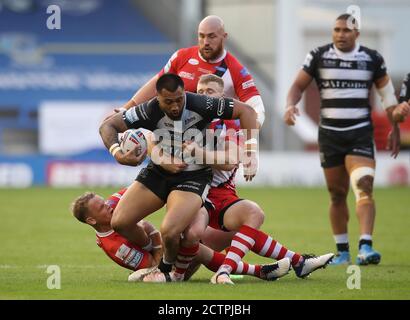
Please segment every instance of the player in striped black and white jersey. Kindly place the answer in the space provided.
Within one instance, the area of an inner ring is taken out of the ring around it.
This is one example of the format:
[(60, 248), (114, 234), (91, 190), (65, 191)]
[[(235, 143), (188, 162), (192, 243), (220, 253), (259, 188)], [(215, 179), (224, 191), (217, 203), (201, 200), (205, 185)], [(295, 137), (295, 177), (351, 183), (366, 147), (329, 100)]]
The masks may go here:
[(387, 73), (383, 57), (376, 51), (360, 45), (357, 40), (360, 34), (354, 17), (348, 14), (343, 14), (336, 19), (333, 31), (333, 43), (317, 48), (309, 53), (289, 92), (284, 120), (289, 125), (293, 125), (299, 112), (296, 106), (305, 90), (314, 78), (317, 83), (321, 99), (321, 112), (319, 128), (319, 141), (320, 157), (331, 199), (330, 218), (334, 236), (339, 254), (333, 259), (333, 264), (350, 264), (350, 258), (347, 229), (349, 214), (346, 200), (349, 188), (349, 179), (356, 198), (356, 210), (360, 226), (359, 254), (356, 261), (359, 264), (379, 264), (382, 255), (372, 249), (372, 237), (375, 219), (375, 207), (372, 194), (375, 171), (375, 160), (372, 123), (370, 115), (371, 109), (369, 99), (371, 87), (374, 83), (382, 99), (383, 105), (393, 126), (391, 137), (392, 156), (397, 157), (400, 143), (398, 124), (393, 120), (392, 113), (397, 104), (391, 80)]

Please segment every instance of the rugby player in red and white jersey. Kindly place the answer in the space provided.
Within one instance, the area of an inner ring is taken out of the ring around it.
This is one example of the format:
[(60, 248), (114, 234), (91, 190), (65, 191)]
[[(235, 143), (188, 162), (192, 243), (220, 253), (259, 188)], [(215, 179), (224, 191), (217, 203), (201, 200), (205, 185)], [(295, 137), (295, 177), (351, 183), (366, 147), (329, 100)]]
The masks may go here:
[[(144, 221), (139, 222), (144, 231), (150, 239), (150, 244), (144, 247), (131, 242), (113, 230), (110, 225), (113, 211), (126, 191), (125, 188), (112, 195), (105, 201), (102, 197), (90, 192), (86, 192), (75, 200), (72, 205), (72, 210), (73, 214), (78, 220), (91, 226), (96, 230), (97, 244), (114, 262), (123, 267), (138, 272), (135, 272), (129, 276), (129, 281), (136, 281), (140, 280), (156, 266), (157, 266), (162, 255), (161, 249), (162, 245), (161, 237), (159, 232), (151, 223)], [(281, 266), (290, 264), (287, 258), (275, 263), (263, 265), (253, 265), (245, 263), (238, 264), (238, 268), (234, 273), (254, 276), (264, 280), (274, 280), (287, 274)], [(199, 249), (199, 253), (196, 258), (198, 262), (203, 264), (212, 271), (216, 271), (226, 257), (222, 253), (215, 252), (202, 244)], [(187, 279), (192, 275), (192, 272), (184, 278)]]
[(183, 79), (186, 91), (192, 92), (196, 92), (199, 78), (205, 74), (215, 74), (219, 76), (224, 80), (225, 84), (224, 90), (225, 96), (235, 98), (245, 103), (254, 108), (257, 113), (259, 126), (261, 127), (265, 118), (263, 101), (252, 77), (248, 71), (232, 54), (225, 50), (224, 46), (228, 35), (225, 31), (223, 20), (217, 16), (212, 15), (204, 18), (200, 23), (198, 27), (198, 45), (192, 47), (180, 49), (173, 54), (163, 69), (136, 92), (134, 96), (123, 107), (127, 109), (144, 102), (156, 96), (155, 85), (159, 77), (164, 73), (174, 73), (179, 75)]
[[(231, 231), (237, 231), (234, 235), (224, 262), (211, 280), (212, 283), (222, 283), (233, 284), (229, 276), (230, 271), (237, 268), (237, 264), (249, 250), (261, 256), (272, 258), (279, 260), (287, 257), (291, 259), (291, 264), (298, 277), (305, 277), (315, 270), (326, 266), (333, 257), (332, 253), (316, 257), (309, 255), (301, 255), (289, 250), (264, 232), (258, 230), (264, 221), (264, 214), (262, 210), (255, 202), (239, 198), (236, 192), (235, 181), (235, 175), (238, 167), (237, 163), (227, 166), (213, 167), (213, 179), (207, 198), (208, 202), (209, 226), (216, 230)], [(225, 147), (230, 157), (233, 153), (228, 150), (236, 150), (238, 145), (242, 143), (240, 126), (236, 121), (217, 120), (211, 124), (210, 129), (219, 130), (219, 140)], [(199, 80), (197, 89), (198, 93), (218, 97), (223, 96), (224, 81), (215, 75), (204, 75)], [(206, 239), (215, 239), (218, 235), (209, 227), (202, 238), (203, 242), (207, 243)], [(237, 152), (238, 156), (243, 153)], [(198, 149), (195, 153), (202, 151)], [(212, 247), (212, 243), (208, 244)]]

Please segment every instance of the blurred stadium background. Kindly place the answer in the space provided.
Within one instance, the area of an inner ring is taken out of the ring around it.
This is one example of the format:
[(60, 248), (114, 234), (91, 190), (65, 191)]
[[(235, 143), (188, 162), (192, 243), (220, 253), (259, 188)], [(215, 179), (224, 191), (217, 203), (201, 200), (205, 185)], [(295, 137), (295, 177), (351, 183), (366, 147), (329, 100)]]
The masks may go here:
[[(164, 66), (170, 56), (176, 49), (196, 44), (197, 23), (207, 14), (216, 14), (224, 19), (229, 37), (227, 46), (252, 73), (262, 94), (266, 110), (266, 119), (261, 135), (260, 169), (255, 181), (245, 187), (259, 187), (254, 190), (242, 188), (241, 193), (258, 202), (274, 217), (267, 219), (263, 228), (297, 249), (324, 252), (334, 247), (327, 218), (328, 202), (316, 144), (319, 98), (312, 87), (303, 101), (303, 113), (294, 129), (285, 127), (282, 121), (287, 91), (307, 52), (316, 46), (331, 42), (331, 31), (334, 20), (351, 2), (332, 0), (0, 0), (0, 189), (1, 212), (0, 253), (0, 283), (6, 291), (0, 290), (0, 298), (73, 298), (88, 297), (103, 298), (167, 298), (168, 291), (147, 290), (138, 294), (121, 282), (125, 280), (124, 271), (107, 260), (95, 245), (91, 230), (79, 224), (67, 214), (69, 202), (86, 189), (95, 189), (106, 197), (119, 186), (129, 185), (137, 174), (135, 168), (118, 165), (103, 146), (98, 133), (99, 123), (117, 107), (129, 99), (135, 91)], [(355, 294), (344, 290), (345, 270), (330, 270), (322, 273), (314, 287), (303, 284), (303, 289), (285, 279), (274, 295), (268, 286), (249, 287), (244, 291), (218, 288), (212, 294), (205, 290), (211, 274), (200, 273), (204, 283), (197, 289), (173, 287), (175, 298), (314, 298), (409, 298), (409, 259), (403, 260), (403, 252), (407, 251), (410, 171), (410, 118), (402, 126), (402, 153), (394, 161), (385, 150), (389, 126), (377, 96), (372, 101), (376, 143), (379, 151), (377, 156), (376, 199), (382, 214), (376, 224), (377, 232), (385, 241), (378, 243), (381, 252), (386, 254), (387, 266), (367, 269), (364, 279), (379, 279), (368, 286), (370, 290)], [(382, 53), (397, 91), (405, 75), (410, 72), (410, 50), (409, 33), (410, 0), (359, 0), (354, 3), (361, 8), (363, 30), (359, 42)], [(33, 268), (53, 263), (66, 266), (65, 295), (44, 289), (44, 269), (38, 275)], [(48, 30), (46, 8), (52, 4), (59, 5), (62, 11), (61, 30)], [(94, 263), (111, 269), (91, 274), (85, 268)], [(357, 223), (352, 212), (353, 228), (351, 238), (356, 239), (358, 232)], [(157, 226), (161, 217), (155, 214), (152, 219)]]
[[(323, 177), (319, 164), (316, 139), (319, 108), (317, 91), (311, 88), (303, 101), (304, 111), (296, 126), (290, 129), (284, 126), (282, 118), (286, 95), (290, 84), (308, 51), (316, 46), (330, 42), (332, 25), (336, 16), (348, 7), (347, 1), (303, 0), (281, 1), (255, 0), (251, 1), (237, 0), (122, 0), (118, 1), (98, 0), (16, 0), (12, 1), (2, 0), (0, 4), (0, 187), (28, 187), (34, 185), (65, 186), (95, 185), (99, 186), (126, 185), (135, 174), (135, 169), (118, 166), (104, 149), (97, 132), (98, 124), (114, 107), (119, 106), (166, 63), (170, 55), (178, 48), (195, 44), (197, 24), (206, 14), (218, 14), (224, 19), (229, 36), (228, 47), (251, 71), (261, 92), (265, 105), (267, 117), (261, 136), (261, 170), (253, 185), (323, 185)], [(408, 26), (404, 23), (410, 13), (410, 2), (405, 0), (362, 0), (355, 3), (361, 8), (363, 29), (360, 42), (381, 52), (385, 57), (389, 72), (397, 89), (406, 73), (410, 72)], [(408, 185), (410, 181), (409, 154), (404, 152), (394, 161), (384, 152), (389, 125), (379, 103), (378, 96), (373, 97), (376, 142), (379, 152), (376, 185)], [(49, 4), (58, 4), (62, 10), (61, 30), (48, 30), (46, 9)], [(410, 119), (402, 127), (403, 149), (410, 149)]]

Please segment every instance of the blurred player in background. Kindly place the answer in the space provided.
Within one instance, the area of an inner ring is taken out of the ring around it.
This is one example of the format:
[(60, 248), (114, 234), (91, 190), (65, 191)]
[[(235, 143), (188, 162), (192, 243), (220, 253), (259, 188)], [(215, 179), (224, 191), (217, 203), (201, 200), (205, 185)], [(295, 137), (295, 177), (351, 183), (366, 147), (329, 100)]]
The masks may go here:
[(200, 23), (198, 27), (198, 45), (193, 47), (180, 49), (173, 54), (164, 68), (140, 89), (135, 94), (124, 107), (128, 109), (152, 98), (156, 95), (155, 84), (159, 77), (165, 73), (173, 73), (178, 75), (184, 80), (186, 91), (191, 92), (196, 92), (197, 83), (201, 75), (208, 74), (215, 74), (223, 78), (225, 85), (225, 96), (235, 98), (251, 106), (257, 113), (259, 126), (262, 126), (265, 118), (265, 114), (263, 102), (252, 77), (246, 68), (231, 54), (225, 50), (225, 42), (228, 36), (224, 28), (224, 22), (219, 16), (206, 16)]
[[(130, 275), (129, 281), (135, 281), (142, 280), (145, 274), (149, 273), (151, 268), (157, 266), (162, 255), (161, 251), (162, 245), (161, 237), (159, 232), (151, 223), (144, 221), (139, 222), (142, 230), (151, 240), (149, 246), (141, 246), (128, 240), (113, 230), (110, 225), (112, 217), (112, 213), (126, 191), (125, 188), (112, 195), (105, 201), (102, 197), (91, 192), (86, 192), (75, 200), (72, 205), (72, 213), (79, 221), (89, 225), (95, 229), (97, 240), (97, 245), (106, 253), (109, 258), (122, 267), (135, 271), (140, 271)], [(281, 266), (290, 266), (289, 258), (285, 258), (275, 263), (262, 265), (253, 265), (241, 262), (234, 271), (234, 273), (254, 276), (264, 280), (274, 280), (287, 274), (288, 269)], [(216, 271), (226, 256), (214, 251), (201, 244), (196, 260), (204, 265), (212, 271)], [(193, 274), (191, 273), (184, 279), (186, 280)]]
[(399, 101), (400, 104), (397, 106), (393, 112), (393, 117), (395, 121), (400, 122), (404, 121), (406, 117), (410, 114), (410, 105), (409, 107), (410, 101), (410, 74), (409, 72), (404, 80), (401, 87)]
[(399, 151), (400, 142), (399, 127), (392, 117), (392, 112), (397, 103), (392, 82), (387, 72), (383, 57), (376, 51), (359, 45), (356, 40), (360, 35), (355, 18), (348, 14), (343, 14), (336, 19), (333, 31), (333, 43), (315, 49), (308, 54), (304, 63), (289, 91), (284, 119), (286, 124), (294, 125), (299, 112), (296, 106), (300, 100), (303, 93), (314, 78), (321, 94), (321, 115), (319, 127), (319, 141), (320, 157), (331, 201), (330, 210), (330, 219), (338, 254), (332, 261), (334, 265), (351, 263), (348, 238), (348, 226), (349, 214), (346, 200), (349, 189), (349, 179), (356, 199), (356, 211), (360, 226), (359, 253), (355, 262), (360, 265), (379, 264), (381, 257), (380, 253), (374, 250), (372, 237), (375, 219), (375, 206), (373, 198), (373, 184), (375, 172), (375, 162), (372, 120), (371, 122), (369, 96), (373, 82), (382, 98), (384, 108), (393, 126), (390, 142), (392, 149), (392, 156), (396, 157)]

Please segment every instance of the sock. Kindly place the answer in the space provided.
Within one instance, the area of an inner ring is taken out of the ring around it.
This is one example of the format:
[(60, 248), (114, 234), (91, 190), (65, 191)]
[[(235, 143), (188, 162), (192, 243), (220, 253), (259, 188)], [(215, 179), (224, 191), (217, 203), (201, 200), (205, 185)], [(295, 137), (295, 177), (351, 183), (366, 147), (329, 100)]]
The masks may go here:
[(344, 234), (340, 234), (334, 235), (334, 238), (336, 243), (337, 251), (340, 252), (347, 251), (348, 253), (349, 249), (348, 234), (346, 233)]
[(164, 257), (162, 257), (158, 266), (158, 269), (162, 272), (171, 272), (172, 270), (173, 263), (170, 263), (165, 260)]
[(184, 275), (192, 261), (198, 253), (199, 249), (199, 243), (191, 247), (187, 247), (181, 246), (178, 252), (177, 258), (175, 264), (175, 269), (174, 276), (177, 278), (183, 279)]
[(359, 249), (360, 249), (362, 245), (366, 244), (370, 246), (372, 246), (373, 242), (372, 244), (372, 235), (367, 234), (363, 234), (360, 236), (359, 243)]
[(229, 273), (234, 269), (236, 269), (237, 265), (242, 259), (247, 252), (254, 246), (256, 234), (258, 230), (252, 228), (245, 225), (244, 224), (234, 236), (231, 243), (231, 246), (228, 251), (225, 259), (219, 270)]
[(254, 229), (256, 234), (255, 240), (255, 244), (252, 249), (253, 252), (261, 256), (266, 257), (272, 258), (278, 260), (282, 259), (286, 257), (290, 258), (292, 266), (296, 265), (303, 260), (303, 257), (299, 254), (289, 250), (281, 244), (268, 235), (263, 232), (259, 230)]
[[(249, 264), (245, 262), (240, 261), (237, 265), (237, 267), (233, 269), (232, 268), (232, 273), (235, 274), (252, 275), (260, 278), (261, 265), (255, 265)], [(219, 252), (214, 251), (213, 257), (212, 257), (211, 261), (204, 265), (208, 268), (208, 269), (214, 272), (218, 271), (219, 268), (223, 263), (226, 256), (223, 254)]]

